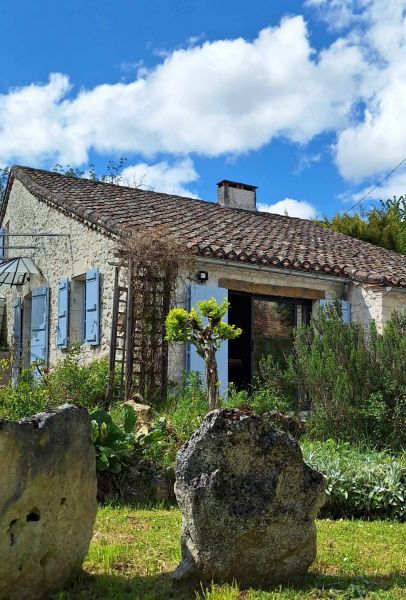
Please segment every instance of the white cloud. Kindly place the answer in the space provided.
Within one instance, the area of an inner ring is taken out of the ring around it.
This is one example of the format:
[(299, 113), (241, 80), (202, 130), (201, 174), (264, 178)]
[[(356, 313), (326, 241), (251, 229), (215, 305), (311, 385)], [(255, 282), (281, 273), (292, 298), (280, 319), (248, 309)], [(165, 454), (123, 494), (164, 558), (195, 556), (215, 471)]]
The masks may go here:
[(293, 173), (297, 175), (309, 168), (315, 163), (320, 162), (321, 158), (321, 153), (314, 154), (304, 154), (300, 156), (297, 166), (294, 168)]
[(49, 83), (24, 87), (0, 96), (0, 153), (2, 160), (32, 162), (51, 156), (57, 160), (75, 165), (83, 163), (91, 149), (100, 153), (116, 153), (137, 152), (149, 158), (160, 152), (174, 154), (196, 153), (207, 156), (240, 153), (259, 148), (279, 136), (302, 145), (321, 132), (344, 127), (358, 98), (359, 80), (366, 66), (361, 53), (349, 40), (339, 39), (318, 54), (310, 47), (307, 26), (302, 16), (283, 19), (279, 26), (262, 30), (252, 42), (242, 38), (209, 42), (172, 51), (157, 67), (147, 72), (142, 71), (134, 81), (100, 85), (67, 95), (69, 84), (67, 77), (58, 74), (51, 76)]
[(319, 18), (326, 22), (331, 30), (336, 31), (347, 28), (356, 24), (362, 24), (364, 17), (364, 12), (365, 8), (370, 2), (370, 0), (306, 0), (304, 4), (306, 7), (315, 9)]
[(296, 217), (304, 219), (313, 219), (317, 217), (317, 212), (314, 206), (305, 201), (299, 201), (294, 199), (287, 198), (270, 205), (269, 204), (259, 203), (257, 207), (259, 211), (267, 212), (282, 215), (287, 215), (291, 217)]
[[(37, 163), (53, 161), (78, 165), (86, 163), (90, 151), (108, 154), (139, 153), (149, 162), (162, 152), (177, 157), (194, 154), (211, 157), (225, 155), (229, 158), (261, 147), (278, 137), (302, 146), (318, 134), (328, 131), (336, 132), (337, 138), (333, 151), (334, 160), (342, 176), (353, 183), (381, 176), (406, 156), (406, 120), (403, 115), (406, 104), (406, 5), (404, 0), (306, 0), (305, 6), (312, 9), (335, 30), (335, 41), (317, 53), (310, 45), (308, 27), (302, 15), (284, 18), (278, 26), (264, 28), (253, 41), (242, 38), (202, 42), (199, 37), (187, 41), (185, 48), (168, 51), (156, 67), (148, 70), (141, 64), (134, 80), (102, 85), (76, 91), (64, 74), (52, 74), (47, 83), (35, 83), (0, 95), (0, 155), (2, 164), (13, 162)], [(194, 180), (178, 180), (181, 188)], [(131, 70), (135, 65), (122, 65)]]
[(186, 185), (197, 181), (199, 177), (190, 158), (186, 158), (171, 164), (165, 161), (154, 164), (140, 163), (126, 167), (121, 174), (121, 184), (133, 187), (139, 187), (176, 195), (192, 197), (198, 197)]
[[(405, 169), (395, 174), (381, 185), (370, 193), (362, 204), (372, 200), (386, 200), (393, 197), (406, 196), (406, 171)], [(351, 201), (356, 202), (362, 198), (368, 193), (372, 186), (368, 186), (351, 196)]]
[(362, 0), (358, 1), (359, 0), (305, 0), (305, 6), (315, 9), (321, 19), (325, 21), (332, 30), (338, 30), (347, 27), (356, 21), (357, 17), (355, 10), (355, 5), (362, 3)]
[[(363, 113), (348, 126), (339, 131), (335, 151), (335, 160), (341, 174), (349, 181), (358, 182), (372, 176), (378, 177), (390, 170), (406, 156), (406, 120), (403, 115), (406, 104), (406, 5), (404, 0), (315, 0), (308, 0), (306, 5), (316, 7), (328, 22), (344, 25), (352, 23), (353, 27), (347, 36), (369, 62), (370, 67), (369, 72), (363, 73), (360, 91), (363, 102)], [(339, 11), (346, 17), (341, 18), (337, 15)]]
[[(75, 148), (74, 140), (69, 140), (70, 136), (69, 129), (65, 127), (61, 114), (63, 100), (70, 88), (68, 77), (58, 74), (53, 74), (46, 85), (34, 84), (17, 89), (11, 90), (8, 94), (0, 95), (0, 155), (2, 165), (11, 160), (23, 160), (28, 162), (45, 159), (66, 148)], [(86, 156), (82, 154), (82, 160)]]

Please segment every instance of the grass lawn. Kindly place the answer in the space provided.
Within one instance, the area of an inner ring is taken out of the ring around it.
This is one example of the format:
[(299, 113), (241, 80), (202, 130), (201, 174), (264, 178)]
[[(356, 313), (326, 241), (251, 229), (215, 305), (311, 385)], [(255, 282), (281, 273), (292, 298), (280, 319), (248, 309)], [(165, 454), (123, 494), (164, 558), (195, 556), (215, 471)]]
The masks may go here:
[(170, 574), (179, 561), (179, 534), (181, 517), (179, 510), (139, 510), (127, 507), (114, 508), (106, 507), (99, 510), (93, 542), (81, 576), (71, 589), (57, 596), (57, 600), (80, 599), (95, 599), (112, 600), (121, 599), (164, 600), (172, 598), (186, 600), (248, 600), (335, 599), (368, 598), (379, 600), (406, 600), (406, 525), (387, 522), (337, 521), (318, 520), (318, 558), (304, 583), (299, 588), (279, 588), (272, 591), (239, 591), (236, 586), (221, 586), (206, 590), (174, 590), (171, 585)]

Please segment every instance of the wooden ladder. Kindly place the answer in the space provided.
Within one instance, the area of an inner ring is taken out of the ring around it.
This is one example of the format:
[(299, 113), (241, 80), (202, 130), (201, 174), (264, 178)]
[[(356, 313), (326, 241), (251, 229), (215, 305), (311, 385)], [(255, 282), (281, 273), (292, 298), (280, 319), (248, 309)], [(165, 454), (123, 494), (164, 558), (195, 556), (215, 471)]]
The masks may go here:
[(115, 270), (115, 275), (113, 299), (112, 322), (109, 362), (109, 377), (106, 396), (106, 403), (108, 407), (114, 399), (123, 399), (125, 395), (126, 358), (127, 348), (127, 324), (128, 306), (129, 300), (127, 287), (123, 287), (119, 285), (119, 266)]

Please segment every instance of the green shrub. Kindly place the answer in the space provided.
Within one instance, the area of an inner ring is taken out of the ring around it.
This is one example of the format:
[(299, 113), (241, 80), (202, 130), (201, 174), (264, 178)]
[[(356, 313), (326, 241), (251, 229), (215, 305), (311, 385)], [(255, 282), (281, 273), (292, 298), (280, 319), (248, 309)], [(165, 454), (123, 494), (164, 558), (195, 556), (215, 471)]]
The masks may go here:
[(398, 449), (406, 447), (406, 315), (393, 314), (382, 335), (377, 332), (373, 321), (368, 334), (359, 322), (349, 325), (342, 323), (340, 303), (333, 303), (324, 310), (319, 309), (313, 317), (311, 325), (297, 328), (294, 338), (294, 351), (288, 362), (288, 368), (283, 377), (288, 384), (296, 388), (305, 405), (311, 405), (311, 417), (309, 421), (309, 432), (316, 439), (334, 438), (355, 443), (363, 441), (374, 447)]
[[(63, 359), (50, 370), (41, 368), (42, 376), (37, 378), (38, 368), (34, 365), (27, 369), (23, 370), (16, 383), (10, 382), (0, 388), (0, 417), (8, 419), (20, 419), (51, 408), (67, 403), (72, 403), (90, 410), (102, 405), (105, 399), (108, 377), (108, 364), (106, 359), (99, 359), (86, 364), (81, 364), (81, 357), (79, 348), (74, 348), (67, 353)], [(1, 368), (9, 373), (11, 364), (7, 361), (2, 361)]]
[(314, 442), (306, 440), (301, 443), (305, 461), (323, 473), (326, 479), (326, 491), (327, 499), (322, 511), (325, 516), (336, 518), (398, 519), (404, 521), (406, 517), (406, 455), (395, 457), (388, 453), (362, 449), (352, 446), (348, 443), (338, 443), (332, 440), (321, 442)]
[(102, 405), (105, 400), (108, 380), (108, 364), (107, 359), (97, 359), (85, 364), (81, 364), (81, 355), (79, 347), (74, 347), (68, 351), (62, 360), (54, 366), (44, 378), (44, 385), (47, 386), (49, 395), (54, 405), (58, 405), (68, 402), (90, 409)]
[(238, 391), (231, 385), (229, 386), (228, 395), (223, 401), (223, 405), (232, 408), (249, 408), (257, 414), (262, 414), (266, 412), (277, 411), (284, 412), (292, 408), (292, 402), (286, 391), (287, 386), (283, 384), (283, 373), (278, 363), (274, 361), (272, 355), (260, 358), (259, 365), (259, 369), (255, 379), (253, 387), (251, 391), (243, 390)]
[(251, 393), (245, 390), (238, 391), (230, 385), (227, 398), (223, 402), (223, 406), (229, 408), (249, 408), (256, 414), (261, 415), (267, 412), (276, 411), (286, 412), (291, 407), (287, 399), (278, 395), (271, 389), (267, 386), (254, 388)]
[(160, 409), (159, 414), (153, 422), (151, 429), (148, 433), (137, 433), (137, 440), (139, 444), (142, 458), (154, 462), (157, 466), (164, 467), (173, 466), (179, 449), (199, 426), (208, 411), (208, 402), (207, 397), (200, 374), (196, 372), (185, 372), (181, 384), (172, 384), (169, 390), (168, 399)]
[(119, 473), (123, 467), (127, 465), (135, 451), (137, 446), (137, 440), (134, 432), (134, 428), (136, 423), (136, 415), (134, 409), (130, 406), (123, 403), (122, 408), (121, 420), (122, 426), (114, 421), (112, 415), (103, 410), (98, 409), (90, 414), (92, 429), (92, 439), (95, 446), (96, 454), (96, 469), (99, 471), (108, 471), (114, 473)]
[(140, 447), (140, 452), (143, 459), (152, 462), (159, 467), (172, 467), (175, 463), (176, 455), (179, 449), (187, 439), (179, 437), (169, 421), (162, 416), (153, 422), (150, 431), (145, 434), (141, 433), (137, 435), (137, 440)]
[[(0, 386), (0, 418), (6, 419), (17, 420), (27, 417), (48, 409), (54, 406), (49, 397), (48, 391), (41, 380), (33, 377), (33, 373), (34, 367), (23, 371), (18, 381), (14, 384), (10, 382), (3, 386)], [(2, 369), (9, 371), (10, 366), (7, 361), (2, 361)]]
[(182, 440), (186, 441), (199, 426), (203, 418), (209, 410), (207, 396), (200, 374), (197, 372), (185, 372), (183, 378), (182, 385), (175, 384), (170, 391), (168, 396), (168, 400), (162, 411), (162, 415), (169, 421), (177, 437)]

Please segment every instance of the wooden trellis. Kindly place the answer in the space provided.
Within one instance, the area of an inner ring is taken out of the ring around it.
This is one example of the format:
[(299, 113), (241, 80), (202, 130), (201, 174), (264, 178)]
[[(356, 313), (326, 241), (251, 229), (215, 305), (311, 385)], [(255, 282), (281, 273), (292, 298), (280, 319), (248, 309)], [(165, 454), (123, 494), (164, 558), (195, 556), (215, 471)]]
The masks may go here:
[[(129, 399), (136, 393), (140, 394), (146, 401), (154, 403), (166, 397), (167, 389), (168, 357), (168, 344), (165, 339), (165, 320), (170, 308), (172, 298), (180, 272), (189, 272), (193, 263), (193, 254), (184, 243), (180, 242), (164, 227), (140, 231), (123, 240), (118, 249), (119, 265), (116, 269), (111, 340), (109, 381), (106, 404), (110, 405), (115, 393), (117, 397)], [(120, 285), (120, 272), (125, 275), (127, 286)]]

